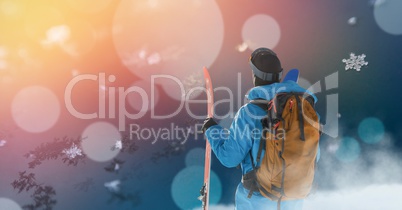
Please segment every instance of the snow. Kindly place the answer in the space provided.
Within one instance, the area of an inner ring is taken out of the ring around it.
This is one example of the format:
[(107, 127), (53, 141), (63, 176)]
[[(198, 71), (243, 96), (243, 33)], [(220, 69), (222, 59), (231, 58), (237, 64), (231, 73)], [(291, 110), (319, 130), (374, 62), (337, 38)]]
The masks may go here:
[(121, 150), (123, 146), (122, 142), (123, 141), (120, 140), (116, 141), (116, 142), (114, 146), (114, 150), (115, 149)]
[(363, 188), (348, 189), (344, 189), (339, 191), (318, 192), (305, 200), (304, 205), (304, 210), (323, 210), (321, 209), (330, 210), (376, 210), (380, 209), (393, 210), (400, 210), (402, 202), (401, 203), (402, 188), (402, 184), (389, 184), (387, 185), (370, 185)]
[(70, 160), (75, 158), (77, 156), (82, 156), (82, 150), (79, 148), (74, 144), (68, 149), (65, 149), (61, 152), (64, 153)]
[(112, 180), (114, 181), (106, 182), (105, 181), (104, 185), (110, 192), (114, 193), (118, 193), (120, 191), (120, 187), (121, 181), (119, 180)]
[(365, 54), (360, 55), (356, 56), (354, 53), (350, 53), (350, 58), (348, 59), (343, 59), (342, 62), (346, 64), (345, 69), (345, 70), (354, 69), (357, 71), (360, 71), (361, 67), (364, 66), (369, 65), (367, 64), (369, 63), (364, 60), (366, 56)]
[(352, 17), (348, 19), (348, 24), (352, 26), (355, 25), (356, 25), (357, 21), (357, 18), (356, 17)]
[(5, 146), (5, 144), (8, 142), (4, 140), (0, 140), (0, 147)]
[(114, 167), (114, 171), (119, 171), (120, 167), (120, 166), (117, 162)]
[[(401, 206), (402, 184), (384, 184), (382, 185), (370, 185), (362, 188), (346, 189), (335, 191), (319, 191), (307, 198), (304, 202), (303, 210), (377, 210), (381, 209), (388, 210), (400, 210)], [(236, 207), (233, 205), (213, 205), (208, 209), (213, 210), (232, 210)], [(201, 208), (197, 208), (193, 210), (201, 210)]]
[(248, 48), (248, 46), (247, 42), (242, 42), (244, 43), (240, 44), (235, 48), (240, 52), (245, 52)]

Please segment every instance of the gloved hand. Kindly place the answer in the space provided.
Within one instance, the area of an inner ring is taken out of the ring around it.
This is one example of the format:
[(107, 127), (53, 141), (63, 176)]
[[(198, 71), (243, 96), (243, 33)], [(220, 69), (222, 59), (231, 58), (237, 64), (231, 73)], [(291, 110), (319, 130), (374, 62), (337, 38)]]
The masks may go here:
[(206, 118), (204, 121), (204, 123), (201, 129), (202, 129), (203, 134), (205, 134), (205, 132), (208, 128), (212, 126), (217, 125), (217, 123), (212, 119), (214, 118)]

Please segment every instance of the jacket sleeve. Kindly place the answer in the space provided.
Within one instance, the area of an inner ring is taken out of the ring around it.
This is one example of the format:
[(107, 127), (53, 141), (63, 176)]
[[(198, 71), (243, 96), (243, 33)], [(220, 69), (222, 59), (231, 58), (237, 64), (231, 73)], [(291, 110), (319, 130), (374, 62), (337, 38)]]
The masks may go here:
[(248, 153), (252, 146), (253, 131), (255, 127), (255, 121), (247, 115), (247, 110), (243, 106), (238, 112), (233, 121), (229, 130), (225, 129), (219, 125), (212, 126), (207, 130), (205, 134), (210, 144), (212, 149), (216, 156), (223, 165), (227, 167), (235, 167), (240, 164), (245, 157)]

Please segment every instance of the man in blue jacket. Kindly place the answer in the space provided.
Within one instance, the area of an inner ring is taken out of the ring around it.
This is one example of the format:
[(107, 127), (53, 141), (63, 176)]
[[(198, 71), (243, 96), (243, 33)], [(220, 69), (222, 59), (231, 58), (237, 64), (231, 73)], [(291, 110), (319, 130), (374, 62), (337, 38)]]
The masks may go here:
[[(249, 172), (253, 169), (250, 157), (254, 157), (253, 161), (256, 166), (260, 165), (256, 161), (259, 145), (261, 139), (262, 127), (261, 119), (267, 115), (267, 112), (255, 104), (247, 103), (238, 110), (230, 127), (229, 132), (226, 131), (211, 118), (207, 118), (204, 122), (202, 129), (207, 137), (213, 151), (222, 164), (227, 167), (235, 167), (240, 164), (243, 175)], [(280, 61), (275, 52), (266, 48), (259, 48), (252, 53), (249, 61), (253, 72), (253, 83), (255, 87), (251, 89), (247, 97), (250, 100), (262, 99), (270, 101), (278, 92), (307, 92), (312, 95), (315, 101), (317, 100), (313, 94), (301, 87), (296, 83), (292, 81), (280, 82), (283, 70)], [(248, 197), (250, 191), (244, 187), (242, 183), (238, 184), (235, 199), (235, 205), (237, 210), (272, 210), (277, 209), (277, 201), (270, 200), (262, 195), (258, 192), (253, 192), (251, 197)], [(280, 205), (282, 210), (301, 210), (303, 206), (303, 200), (290, 200), (282, 201)], [(252, 155), (248, 155), (250, 150)]]

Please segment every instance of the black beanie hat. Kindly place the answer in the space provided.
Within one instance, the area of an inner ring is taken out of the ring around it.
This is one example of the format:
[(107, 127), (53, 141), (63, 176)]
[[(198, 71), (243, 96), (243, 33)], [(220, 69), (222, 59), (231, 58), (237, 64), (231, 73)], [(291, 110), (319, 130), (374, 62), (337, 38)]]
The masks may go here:
[(280, 61), (277, 56), (276, 53), (271, 50), (267, 48), (257, 48), (251, 55), (249, 62), (254, 74), (256, 77), (264, 81), (271, 83), (280, 81), (282, 74), (282, 69)]

